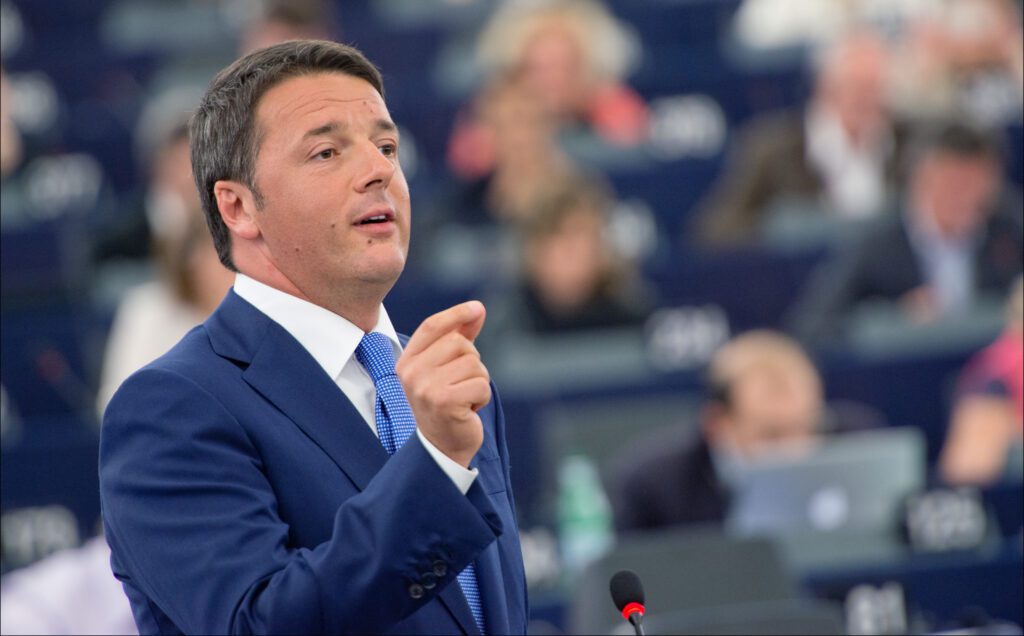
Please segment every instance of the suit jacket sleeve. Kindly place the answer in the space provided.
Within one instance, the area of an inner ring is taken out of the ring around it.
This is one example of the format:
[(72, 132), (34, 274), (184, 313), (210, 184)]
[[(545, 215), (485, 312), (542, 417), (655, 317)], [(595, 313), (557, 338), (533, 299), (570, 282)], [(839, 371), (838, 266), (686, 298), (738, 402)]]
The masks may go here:
[(869, 240), (864, 239), (842, 248), (829, 260), (823, 263), (814, 270), (801, 296), (788, 313), (786, 321), (790, 331), (807, 343), (821, 343), (831, 338), (840, 337), (844, 334), (847, 316), (856, 304), (868, 295), (867, 285), (871, 260), (875, 257)]
[[(432, 599), (502, 531), (500, 519), (485, 497), (462, 495), (414, 436), (384, 466), (363, 491), (345, 501), (337, 510), (330, 539), (312, 549), (291, 547), (288, 526), (277, 514), (276, 496), (263, 472), (256, 446), (233, 415), (207, 390), (173, 370), (149, 368), (131, 377), (109, 406), (102, 435), (100, 473), (107, 538), (115, 552), (115, 572), (136, 586), (183, 630), (190, 633), (368, 633), (385, 631)], [(447, 563), (447, 574), (418, 600), (410, 595), (405, 572), (427, 570), (439, 557)]]

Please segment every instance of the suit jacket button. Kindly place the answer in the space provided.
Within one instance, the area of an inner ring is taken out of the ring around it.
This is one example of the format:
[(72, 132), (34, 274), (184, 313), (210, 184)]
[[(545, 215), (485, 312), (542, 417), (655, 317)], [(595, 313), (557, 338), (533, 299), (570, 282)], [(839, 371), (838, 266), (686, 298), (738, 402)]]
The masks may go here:
[(440, 560), (435, 560), (432, 565), (432, 571), (434, 575), (439, 578), (443, 578), (447, 573), (447, 565), (444, 561)]
[(437, 578), (434, 574), (430, 572), (425, 572), (421, 577), (420, 582), (423, 588), (427, 590), (431, 590), (436, 586)]
[(419, 599), (423, 597), (424, 593), (424, 586), (418, 583), (413, 583), (408, 587), (408, 591), (411, 598), (415, 599)]

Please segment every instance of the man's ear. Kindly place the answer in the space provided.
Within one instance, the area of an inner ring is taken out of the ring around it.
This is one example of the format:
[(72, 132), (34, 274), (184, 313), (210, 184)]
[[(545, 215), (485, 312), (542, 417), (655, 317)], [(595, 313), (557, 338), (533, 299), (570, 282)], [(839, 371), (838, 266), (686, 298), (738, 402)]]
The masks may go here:
[(223, 180), (215, 182), (213, 190), (219, 211), (225, 224), (233, 234), (243, 239), (253, 240), (259, 237), (261, 232), (255, 217), (256, 213), (255, 200), (249, 187), (237, 181)]

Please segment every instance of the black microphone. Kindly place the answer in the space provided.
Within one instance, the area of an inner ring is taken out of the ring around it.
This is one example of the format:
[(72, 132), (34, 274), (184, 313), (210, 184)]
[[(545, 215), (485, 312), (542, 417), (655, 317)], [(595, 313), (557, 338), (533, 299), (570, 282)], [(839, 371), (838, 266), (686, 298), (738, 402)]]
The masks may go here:
[(635, 572), (628, 570), (623, 570), (616, 573), (610, 580), (610, 590), (612, 598), (616, 606), (626, 620), (632, 624), (638, 636), (644, 636), (642, 621), (645, 611), (645, 595), (639, 578)]

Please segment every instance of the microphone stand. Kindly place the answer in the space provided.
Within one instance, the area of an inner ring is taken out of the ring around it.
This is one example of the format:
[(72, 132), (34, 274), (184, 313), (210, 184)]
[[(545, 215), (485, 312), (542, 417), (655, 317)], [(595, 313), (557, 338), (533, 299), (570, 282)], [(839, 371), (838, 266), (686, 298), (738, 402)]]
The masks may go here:
[(642, 623), (643, 613), (639, 612), (634, 612), (629, 615), (628, 620), (629, 622), (634, 628), (636, 636), (646, 636)]

